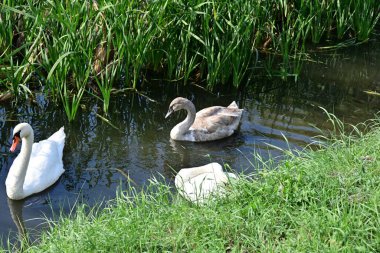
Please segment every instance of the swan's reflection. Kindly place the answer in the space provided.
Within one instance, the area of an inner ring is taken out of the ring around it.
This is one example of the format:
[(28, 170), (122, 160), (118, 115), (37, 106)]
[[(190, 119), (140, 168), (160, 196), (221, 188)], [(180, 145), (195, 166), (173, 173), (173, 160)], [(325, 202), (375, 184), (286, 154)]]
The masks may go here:
[(12, 200), (8, 198), (7, 197), (8, 206), (10, 211), (11, 217), (13, 221), (17, 227), (18, 232), (18, 236), (19, 242), (21, 242), (27, 239), (26, 232), (27, 232), (25, 227), (24, 222), (22, 215), (23, 205), (24, 207), (25, 200)]
[(190, 165), (191, 161), (190, 156), (189, 158), (189, 153), (186, 146), (183, 145), (183, 142), (181, 142), (175, 141), (170, 138), (170, 145), (172, 149), (173, 153), (177, 155), (177, 166), (180, 166), (176, 169), (180, 170), (178, 169), (182, 167), (187, 167)]

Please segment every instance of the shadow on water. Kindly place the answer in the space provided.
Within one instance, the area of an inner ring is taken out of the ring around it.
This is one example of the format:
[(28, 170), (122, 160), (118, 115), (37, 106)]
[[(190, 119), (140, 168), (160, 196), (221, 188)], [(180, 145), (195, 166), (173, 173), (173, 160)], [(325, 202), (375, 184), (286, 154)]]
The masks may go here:
[[(53, 213), (69, 213), (73, 205), (80, 200), (90, 205), (114, 198), (118, 187), (125, 189), (129, 187), (128, 178), (132, 180), (137, 188), (142, 187), (154, 176), (163, 175), (166, 181), (172, 185), (175, 172), (184, 167), (199, 166), (212, 161), (227, 163), (237, 172), (252, 173), (258, 168), (252, 167), (253, 153), (257, 153), (266, 159), (281, 155), (278, 150), (271, 148), (270, 144), (285, 149), (303, 149), (314, 141), (313, 137), (321, 133), (314, 126), (324, 129), (329, 127), (326, 116), (319, 107), (322, 106), (346, 122), (355, 124), (374, 117), (378, 110), (380, 103), (379, 97), (366, 95), (363, 90), (377, 90), (380, 86), (380, 54), (378, 41), (373, 41), (367, 45), (316, 55), (317, 63), (307, 63), (304, 67), (298, 83), (284, 82), (277, 79), (255, 79), (249, 83), (244, 91), (234, 92), (222, 91), (217, 94), (211, 94), (194, 86), (181, 87), (161, 80), (154, 82), (142, 89), (154, 102), (136, 94), (120, 94), (111, 101), (109, 118), (116, 129), (102, 120), (97, 114), (102, 115), (100, 102), (86, 97), (74, 123), (67, 123), (63, 109), (55, 106), (42, 95), (38, 95), (35, 102), (13, 105), (2, 104), (0, 108), (0, 170), (0, 233), (5, 243), (9, 234), (14, 239), (14, 233), (28, 231), (40, 231), (44, 222), (43, 217), (53, 218)], [(8, 152), (11, 142), (13, 127), (19, 122), (29, 122), (35, 130), (35, 141), (46, 139), (64, 124), (67, 137), (63, 156), (65, 172), (55, 185), (42, 193), (33, 196), (21, 202), (8, 202), (5, 191), (5, 180), (9, 169), (16, 155)], [(197, 143), (177, 142), (170, 140), (169, 135), (171, 128), (186, 116), (183, 112), (177, 112), (167, 120), (164, 119), (169, 104), (176, 96), (183, 96), (192, 100), (198, 109), (214, 105), (227, 105), (235, 99), (244, 110), (238, 133), (226, 139), (207, 143)]]

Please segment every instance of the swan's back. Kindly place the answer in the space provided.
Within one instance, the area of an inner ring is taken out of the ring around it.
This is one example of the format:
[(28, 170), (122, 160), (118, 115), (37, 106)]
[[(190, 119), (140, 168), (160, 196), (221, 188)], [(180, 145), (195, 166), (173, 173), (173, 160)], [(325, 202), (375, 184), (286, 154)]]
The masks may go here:
[(229, 178), (236, 178), (236, 175), (232, 173), (225, 173), (221, 165), (215, 162), (203, 166), (188, 168), (181, 169), (177, 174), (175, 178), (175, 185), (178, 190), (180, 195), (189, 200), (196, 203), (201, 203), (208, 199), (211, 195), (222, 195), (224, 191), (224, 186), (229, 180)]

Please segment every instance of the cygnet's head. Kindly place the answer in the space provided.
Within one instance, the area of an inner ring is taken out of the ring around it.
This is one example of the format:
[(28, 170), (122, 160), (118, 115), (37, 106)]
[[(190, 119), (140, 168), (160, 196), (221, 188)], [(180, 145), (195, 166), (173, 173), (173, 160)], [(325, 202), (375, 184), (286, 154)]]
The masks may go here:
[(165, 117), (166, 118), (172, 114), (174, 112), (182, 109), (186, 109), (189, 106), (194, 106), (191, 101), (185, 98), (181, 97), (176, 97), (170, 104), (169, 109)]

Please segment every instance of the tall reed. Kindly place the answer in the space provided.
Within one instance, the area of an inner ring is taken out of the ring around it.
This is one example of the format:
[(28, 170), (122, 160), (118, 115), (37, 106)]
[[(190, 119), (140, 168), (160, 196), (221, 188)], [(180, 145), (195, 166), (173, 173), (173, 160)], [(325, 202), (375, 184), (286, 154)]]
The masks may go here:
[(380, 5), (379, 1), (375, 0), (369, 0), (365, 1), (357, 0), (352, 0), (352, 23), (353, 29), (357, 36), (360, 41), (368, 39), (374, 27), (377, 23), (380, 17)]
[(126, 88), (137, 89), (151, 71), (158, 72), (165, 78), (172, 80), (182, 80), (185, 85), (190, 81), (199, 83), (211, 89), (219, 85), (227, 85), (240, 86), (248, 76), (254, 75), (258, 57), (265, 58), (263, 62), (270, 72), (280, 73), (282, 77), (299, 74), (303, 57), (307, 52), (307, 42), (322, 43), (327, 39), (345, 40), (349, 37), (355, 37), (359, 41), (368, 39), (380, 17), (380, 8), (377, 0), (292, 1), (294, 0), (268, 1), (203, 1), (199, 0), (179, 1), (110, 1), (106, 0), (92, 1), (67, 1), (7, 0), (0, 3), (0, 86), (10, 90), (17, 96), (29, 96), (33, 90), (44, 87), (47, 93), (54, 99), (60, 99), (65, 106), (65, 94), (79, 103), (84, 90), (100, 98), (105, 112), (109, 109), (109, 103), (115, 83), (121, 83)]
[(337, 5), (337, 11), (335, 15), (335, 21), (338, 39), (342, 39), (347, 32), (350, 28), (352, 26), (347, 26), (347, 24), (350, 24), (350, 19), (351, 21), (352, 15), (350, 8), (346, 8), (347, 3), (351, 3), (353, 1), (351, 0), (338, 0), (336, 1)]

